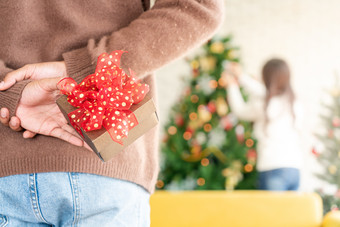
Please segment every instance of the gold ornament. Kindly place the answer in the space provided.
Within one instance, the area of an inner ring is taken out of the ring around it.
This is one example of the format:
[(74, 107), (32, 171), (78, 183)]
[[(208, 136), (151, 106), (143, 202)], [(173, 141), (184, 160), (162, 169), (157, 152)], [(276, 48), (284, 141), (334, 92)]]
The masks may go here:
[(229, 59), (233, 59), (237, 58), (238, 53), (236, 52), (238, 51), (233, 50), (229, 50), (227, 54), (227, 58)]
[(194, 69), (198, 69), (199, 67), (199, 62), (197, 60), (193, 60), (192, 62), (191, 60), (191, 67)]
[(220, 97), (218, 99), (217, 97), (216, 104), (216, 111), (219, 116), (225, 116), (228, 112), (228, 106), (225, 99), (226, 98)]
[(333, 175), (337, 172), (337, 167), (335, 165), (331, 165), (328, 167), (328, 171)]
[(204, 105), (200, 105), (198, 108), (198, 112), (199, 120), (203, 123), (209, 122), (211, 120), (212, 116), (212, 115), (207, 109)]
[(201, 57), (199, 60), (199, 64), (200, 62), (201, 68), (202, 70), (207, 72), (215, 70), (216, 66), (216, 59), (214, 57), (210, 56), (208, 57)]
[(220, 54), (224, 52), (224, 44), (221, 42), (214, 42), (213, 44), (212, 42), (210, 49), (212, 53), (215, 53)]
[(337, 88), (333, 88), (330, 92), (330, 94), (334, 97), (339, 97), (340, 95), (340, 90)]

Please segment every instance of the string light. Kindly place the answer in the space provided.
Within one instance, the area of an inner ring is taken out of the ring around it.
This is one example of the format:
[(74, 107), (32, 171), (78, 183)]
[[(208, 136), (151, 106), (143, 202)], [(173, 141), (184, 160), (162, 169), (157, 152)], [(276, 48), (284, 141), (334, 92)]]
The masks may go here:
[(190, 97), (192, 103), (197, 103), (199, 101), (199, 97), (196, 95), (191, 95), (191, 99)]
[(189, 116), (190, 120), (195, 121), (193, 120), (197, 120), (197, 113), (193, 112), (192, 113), (191, 112)]
[(202, 186), (205, 184), (205, 179), (203, 178), (198, 178), (197, 181), (197, 185)]
[(248, 147), (252, 147), (254, 145), (254, 141), (251, 139), (247, 139), (246, 142), (246, 146)]
[(168, 133), (171, 135), (175, 135), (177, 132), (177, 128), (174, 126), (170, 126), (168, 129)]
[(209, 164), (209, 159), (205, 158), (204, 157), (201, 161), (201, 165), (204, 166), (208, 166)]
[(204, 125), (204, 131), (209, 132), (213, 129), (212, 128), (211, 124), (208, 123)]
[(164, 187), (164, 182), (162, 180), (158, 180), (156, 184), (156, 187), (160, 189)]
[(183, 138), (186, 140), (190, 140), (192, 136), (192, 133), (187, 131), (185, 133), (184, 131)]
[(248, 163), (248, 165), (247, 163), (244, 167), (245, 172), (252, 172), (253, 170), (253, 166), (252, 165)]

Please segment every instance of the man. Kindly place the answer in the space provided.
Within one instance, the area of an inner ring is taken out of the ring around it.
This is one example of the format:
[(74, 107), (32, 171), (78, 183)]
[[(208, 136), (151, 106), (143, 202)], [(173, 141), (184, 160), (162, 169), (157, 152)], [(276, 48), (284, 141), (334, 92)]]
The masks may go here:
[(132, 68), (137, 76), (150, 86), (150, 93), (155, 98), (155, 85), (153, 71), (184, 54), (189, 50), (201, 44), (211, 36), (221, 22), (223, 5), (221, 0), (158, 0), (151, 10), (149, 1), (131, 0), (94, 1), (68, 0), (48, 1), (2, 0), (0, 4), (1, 20), (0, 47), (0, 79), (4, 79), (0, 86), (0, 121), (5, 125), (0, 128), (0, 223), (9, 223), (9, 226), (37, 225), (48, 226), (98, 226), (102, 223), (106, 226), (149, 226), (149, 196), (153, 191), (158, 172), (158, 145), (157, 128), (152, 129), (109, 162), (103, 163), (86, 146), (62, 116), (55, 103), (58, 92), (57, 82), (63, 77), (69, 76), (75, 79), (78, 83), (86, 76), (94, 72), (97, 57), (102, 53), (117, 50), (129, 51), (121, 59), (124, 68)]

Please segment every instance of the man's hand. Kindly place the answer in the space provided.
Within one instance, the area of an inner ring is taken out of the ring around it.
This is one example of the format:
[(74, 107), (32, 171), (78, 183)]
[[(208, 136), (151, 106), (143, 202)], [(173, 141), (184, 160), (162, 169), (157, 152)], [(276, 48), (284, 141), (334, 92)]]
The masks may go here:
[(42, 134), (47, 136), (51, 136), (59, 138), (77, 146), (83, 146), (84, 144), (77, 133), (72, 127), (68, 125), (65, 118), (54, 101), (60, 96), (60, 92), (57, 86), (57, 84), (62, 77), (57, 78), (53, 78), (37, 80), (28, 83), (24, 89), (19, 103), (17, 108), (16, 115), (21, 120), (21, 126), (28, 131), (24, 132), (24, 137), (28, 136), (32, 133)]
[(16, 82), (29, 79), (33, 80), (37, 80), (46, 78), (65, 77), (67, 76), (66, 70), (66, 66), (64, 62), (60, 61), (61, 62), (50, 62), (34, 64), (29, 64), (17, 70), (11, 72), (6, 75), (4, 79), (0, 84), (0, 91), (6, 90), (7, 89), (14, 85)]

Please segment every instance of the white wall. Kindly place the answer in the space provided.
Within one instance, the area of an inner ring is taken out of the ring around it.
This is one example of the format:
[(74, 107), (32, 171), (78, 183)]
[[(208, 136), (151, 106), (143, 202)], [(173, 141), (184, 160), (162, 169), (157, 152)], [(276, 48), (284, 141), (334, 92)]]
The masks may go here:
[[(263, 62), (272, 57), (281, 57), (287, 60), (291, 66), (293, 77), (293, 84), (298, 98), (305, 106), (305, 135), (304, 142), (305, 166), (303, 170), (302, 190), (309, 191), (323, 184), (313, 176), (313, 171), (321, 170), (311, 153), (311, 146), (315, 144), (312, 134), (318, 132), (322, 125), (318, 116), (321, 110), (320, 104), (327, 96), (325, 89), (331, 88), (334, 80), (334, 70), (340, 71), (340, 22), (340, 1), (334, 0), (242, 0), (225, 0), (225, 21), (219, 31), (219, 35), (232, 34), (234, 38), (234, 44), (240, 47), (241, 59), (247, 72), (259, 76)], [(181, 80), (181, 76), (189, 76), (189, 69), (183, 58), (157, 71), (157, 79), (160, 104), (160, 114), (162, 126), (167, 120), (170, 108), (177, 99), (184, 85)]]

